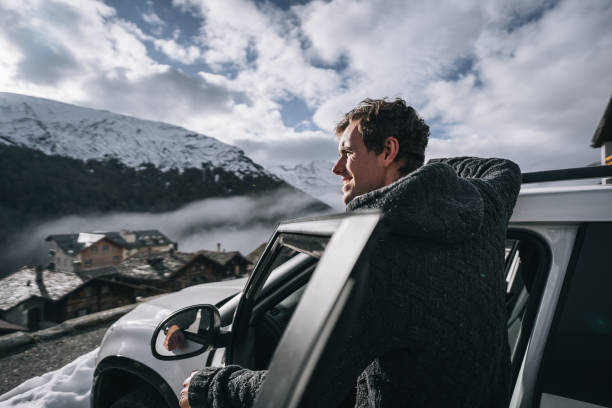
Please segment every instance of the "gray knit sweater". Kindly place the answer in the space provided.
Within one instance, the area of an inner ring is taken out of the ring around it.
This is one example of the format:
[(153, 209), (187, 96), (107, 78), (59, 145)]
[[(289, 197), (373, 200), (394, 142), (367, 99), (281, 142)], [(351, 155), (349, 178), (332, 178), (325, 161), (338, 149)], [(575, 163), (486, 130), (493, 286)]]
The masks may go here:
[[(388, 234), (376, 241), (373, 255), (369, 259), (372, 282), (366, 295), (367, 311), (362, 317), (343, 353), (330, 357), (326, 391), (318, 395), (305, 395), (305, 406), (337, 406), (356, 381), (356, 407), (507, 407), (509, 400), (509, 353), (506, 328), (504, 265), (504, 243), (507, 225), (520, 187), (520, 170), (513, 162), (500, 159), (454, 158), (435, 160), (390, 185), (357, 197), (348, 204), (347, 211), (376, 208), (383, 211)], [(189, 399), (191, 407), (251, 407), (265, 376), (265, 371), (250, 371), (235, 365), (222, 368), (205, 368), (193, 377), (189, 389)]]

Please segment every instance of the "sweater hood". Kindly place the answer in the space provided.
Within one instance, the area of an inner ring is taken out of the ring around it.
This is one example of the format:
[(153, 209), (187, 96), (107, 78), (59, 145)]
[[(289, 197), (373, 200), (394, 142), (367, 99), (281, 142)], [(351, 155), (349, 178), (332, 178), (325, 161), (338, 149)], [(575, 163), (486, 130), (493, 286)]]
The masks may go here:
[(392, 233), (447, 243), (456, 243), (470, 239), (479, 232), (483, 224), (484, 212), (483, 200), (477, 188), (467, 179), (460, 178), (451, 166), (442, 162), (427, 164), (389, 185), (354, 198), (347, 206), (348, 212), (370, 209), (381, 209), (385, 215), (383, 220)]

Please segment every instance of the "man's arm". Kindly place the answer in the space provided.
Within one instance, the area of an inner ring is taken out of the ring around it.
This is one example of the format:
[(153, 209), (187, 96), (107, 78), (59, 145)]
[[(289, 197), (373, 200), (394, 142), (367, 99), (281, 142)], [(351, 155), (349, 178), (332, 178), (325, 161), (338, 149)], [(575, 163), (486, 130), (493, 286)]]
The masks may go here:
[[(450, 165), (456, 172), (459, 177), (467, 179), (478, 185), (485, 186), (497, 196), (496, 202), (502, 206), (509, 220), (512, 213), (514, 204), (518, 195), (521, 184), (521, 171), (518, 165), (509, 160), (497, 158), (456, 157), (452, 158), (431, 159), (428, 163), (435, 163), (440, 162)], [(511, 206), (507, 205), (511, 202)]]
[(226, 367), (206, 367), (192, 376), (189, 382), (187, 391), (189, 406), (193, 408), (248, 408), (253, 406), (258, 391), (265, 379), (266, 371), (254, 371), (235, 365), (231, 365)]
[(191, 325), (195, 320), (197, 316), (197, 310), (194, 310), (182, 313), (169, 321), (164, 329), (166, 336), (164, 342), (164, 346), (167, 350), (171, 351), (177, 348), (180, 349), (184, 347), (185, 343), (185, 339), (182, 331)]

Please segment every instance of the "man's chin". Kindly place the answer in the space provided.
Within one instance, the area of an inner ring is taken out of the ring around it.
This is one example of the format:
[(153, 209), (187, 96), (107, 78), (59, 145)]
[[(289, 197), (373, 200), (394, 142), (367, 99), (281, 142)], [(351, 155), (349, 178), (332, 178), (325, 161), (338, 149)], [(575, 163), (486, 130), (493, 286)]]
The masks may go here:
[(347, 205), (351, 202), (354, 197), (355, 196), (351, 193), (345, 193), (342, 199), (344, 204)]

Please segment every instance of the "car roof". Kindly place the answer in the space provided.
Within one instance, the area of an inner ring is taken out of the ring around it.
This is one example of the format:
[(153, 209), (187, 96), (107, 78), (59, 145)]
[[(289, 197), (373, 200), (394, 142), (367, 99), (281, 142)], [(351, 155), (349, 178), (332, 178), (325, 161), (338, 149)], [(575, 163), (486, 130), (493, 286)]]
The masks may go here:
[(524, 185), (521, 189), (510, 223), (535, 222), (601, 222), (612, 221), (612, 185), (584, 185), (541, 187), (533, 187)]

